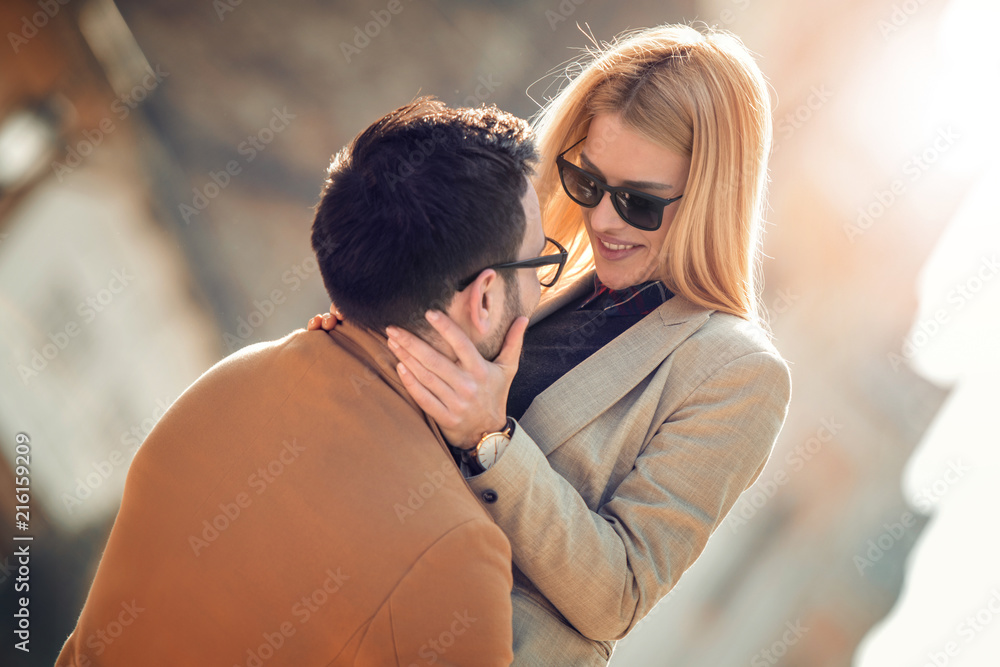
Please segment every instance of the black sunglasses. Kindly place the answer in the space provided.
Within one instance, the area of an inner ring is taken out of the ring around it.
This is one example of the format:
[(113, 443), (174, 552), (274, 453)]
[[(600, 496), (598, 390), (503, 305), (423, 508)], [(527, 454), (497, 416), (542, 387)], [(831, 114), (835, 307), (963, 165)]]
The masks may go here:
[(555, 284), (561, 274), (568, 257), (568, 252), (563, 246), (553, 239), (546, 237), (547, 243), (553, 245), (558, 249), (557, 253), (524, 260), (497, 264), (485, 267), (475, 274), (458, 283), (457, 290), (462, 291), (476, 279), (482, 271), (489, 269), (522, 268), (539, 268), (547, 266), (559, 265), (551, 277), (539, 277), (541, 285), (545, 287), (550, 287)]
[(609, 186), (594, 175), (573, 164), (564, 158), (567, 153), (585, 140), (586, 136), (560, 154), (556, 160), (563, 187), (568, 196), (576, 203), (587, 208), (594, 208), (601, 202), (605, 191), (610, 193), (613, 206), (620, 217), (631, 226), (647, 231), (655, 231), (661, 226), (663, 210), (668, 205), (680, 199), (683, 195), (671, 198), (660, 198), (632, 188)]

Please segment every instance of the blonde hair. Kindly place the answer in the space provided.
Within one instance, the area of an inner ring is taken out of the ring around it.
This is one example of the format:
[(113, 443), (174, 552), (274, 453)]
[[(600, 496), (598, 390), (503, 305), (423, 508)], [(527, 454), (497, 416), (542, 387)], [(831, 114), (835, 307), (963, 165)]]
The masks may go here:
[[(623, 126), (656, 144), (692, 160), (688, 180), (663, 246), (655, 275), (672, 291), (701, 306), (739, 316), (760, 324), (758, 301), (761, 229), (772, 126), (769, 95), (762, 73), (741, 41), (730, 32), (708, 29), (703, 32), (686, 25), (668, 25), (625, 34), (589, 53), (590, 63), (574, 62), (572, 66), (583, 68), (534, 119), (542, 158), (536, 180), (546, 234), (561, 242), (571, 253), (560, 285), (566, 285), (595, 266), (580, 208), (564, 194), (555, 163), (557, 155), (587, 134), (591, 121), (596, 114), (618, 114)], [(588, 141), (613, 141), (614, 137), (589, 137)]]

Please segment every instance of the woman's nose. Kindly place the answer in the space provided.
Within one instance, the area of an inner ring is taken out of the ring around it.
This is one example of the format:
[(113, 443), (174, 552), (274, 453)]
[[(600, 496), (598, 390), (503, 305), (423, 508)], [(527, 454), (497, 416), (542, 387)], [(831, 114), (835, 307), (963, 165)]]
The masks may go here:
[(592, 209), (591, 225), (595, 230), (604, 231), (620, 228), (625, 224), (618, 214), (614, 207), (611, 194), (607, 192), (603, 192), (602, 197), (597, 206)]

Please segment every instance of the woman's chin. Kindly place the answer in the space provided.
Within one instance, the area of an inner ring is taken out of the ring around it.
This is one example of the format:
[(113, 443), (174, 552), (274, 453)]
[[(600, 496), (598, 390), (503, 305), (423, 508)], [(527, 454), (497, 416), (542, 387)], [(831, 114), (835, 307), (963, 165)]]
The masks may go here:
[(633, 266), (609, 265), (609, 263), (599, 258), (595, 263), (598, 277), (603, 284), (613, 290), (621, 290), (639, 283), (643, 282), (641, 278), (642, 273), (642, 267)]

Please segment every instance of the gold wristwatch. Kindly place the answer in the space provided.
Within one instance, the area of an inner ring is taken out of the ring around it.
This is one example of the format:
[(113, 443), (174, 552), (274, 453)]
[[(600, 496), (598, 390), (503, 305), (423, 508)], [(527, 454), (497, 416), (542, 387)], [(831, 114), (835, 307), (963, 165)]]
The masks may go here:
[(475, 447), (463, 451), (463, 458), (468, 465), (470, 470), (474, 474), (480, 474), (490, 468), (499, 458), (508, 445), (516, 427), (516, 421), (508, 415), (506, 427), (502, 432), (484, 433), (480, 440)]

